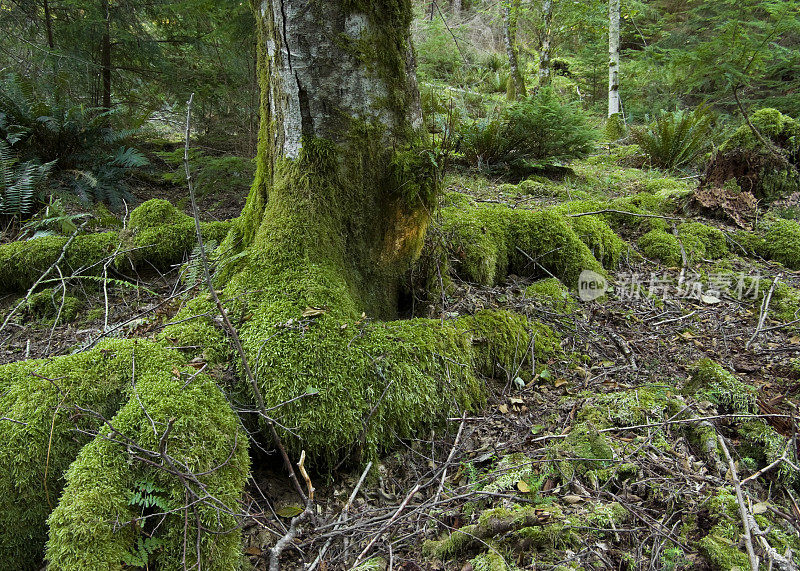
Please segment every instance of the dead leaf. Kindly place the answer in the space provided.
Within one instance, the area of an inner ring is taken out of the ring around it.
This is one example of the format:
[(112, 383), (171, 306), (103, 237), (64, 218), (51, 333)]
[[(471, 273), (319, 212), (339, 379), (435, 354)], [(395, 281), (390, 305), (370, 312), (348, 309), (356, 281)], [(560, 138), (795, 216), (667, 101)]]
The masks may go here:
[(524, 404), (525, 401), (523, 399), (515, 397), (511, 397), (509, 400), (511, 404), (517, 404), (521, 405)]
[(581, 502), (585, 500), (581, 496), (573, 495), (567, 495), (562, 498), (566, 503), (573, 505), (571, 504), (576, 504)]
[(302, 313), (302, 317), (307, 318), (311, 318), (320, 316), (325, 314), (326, 310), (321, 308), (313, 307), (307, 307)]
[(498, 410), (503, 414), (508, 414), (508, 407), (506, 404), (502, 404), (498, 406)]
[(174, 366), (172, 370), (172, 374), (177, 378), (179, 378), (181, 377), (181, 373), (179, 369), (175, 366)]
[(569, 384), (569, 383), (566, 379), (562, 378), (557, 378), (553, 383), (554, 387), (558, 388)]
[(517, 488), (520, 492), (525, 493), (530, 493), (531, 490), (529, 485), (525, 482), (525, 481), (521, 480), (517, 483)]
[(262, 550), (259, 548), (255, 546), (251, 546), (246, 549), (245, 552), (247, 555), (259, 557), (262, 553)]
[(303, 507), (295, 504), (291, 504), (282, 507), (278, 509), (275, 513), (280, 517), (285, 518), (291, 518), (296, 516), (300, 514), (304, 511)]

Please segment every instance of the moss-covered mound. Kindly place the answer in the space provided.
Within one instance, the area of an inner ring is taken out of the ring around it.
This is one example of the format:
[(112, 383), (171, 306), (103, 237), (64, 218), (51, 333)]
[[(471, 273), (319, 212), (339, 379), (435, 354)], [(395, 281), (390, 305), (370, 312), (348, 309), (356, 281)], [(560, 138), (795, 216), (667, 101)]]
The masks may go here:
[(532, 284), (525, 289), (525, 297), (530, 299), (537, 303), (545, 306), (559, 313), (569, 314), (577, 308), (577, 303), (568, 290), (557, 278), (547, 278), (539, 281)]
[(795, 270), (800, 269), (800, 224), (792, 220), (779, 220), (771, 224), (764, 237), (763, 248), (763, 253), (768, 258), (779, 262), (788, 268)]
[(27, 310), (34, 318), (55, 320), (57, 318), (59, 324), (72, 322), (77, 316), (81, 303), (79, 299), (73, 296), (66, 295), (64, 291), (59, 288), (47, 288), (30, 296), (27, 302)]
[[(57, 507), (49, 517), (50, 536), (47, 546), (47, 559), (51, 568), (61, 570), (110, 569), (119, 568), (121, 562), (138, 567), (156, 566), (161, 569), (176, 569), (185, 566), (220, 570), (238, 568), (241, 560), (240, 536), (235, 515), (249, 470), (247, 439), (236, 415), (210, 378), (202, 375), (194, 378), (148, 367), (136, 384), (136, 394), (110, 421), (110, 426), (101, 427), (99, 435), (81, 451), (66, 473), (66, 486)], [(192, 474), (179, 478), (173, 470)], [(148, 466), (142, 459), (155, 463)]]
[[(750, 118), (751, 123), (775, 148), (775, 152), (770, 152), (754, 134), (748, 125), (741, 126), (722, 146), (717, 154), (709, 164), (701, 183), (701, 187), (723, 188), (727, 181), (734, 180), (742, 192), (749, 193), (761, 201), (770, 202), (789, 195), (800, 190), (800, 176), (797, 171), (797, 167), (800, 163), (800, 124), (794, 119), (782, 114), (776, 109), (766, 108), (754, 112)], [(776, 157), (776, 153), (783, 154), (783, 160)]]
[[(154, 199), (141, 204), (131, 214), (128, 228), (120, 233), (120, 238), (127, 253), (116, 260), (117, 266), (121, 268), (142, 266), (147, 263), (160, 269), (182, 262), (196, 244), (196, 233), (194, 219), (178, 210), (166, 200)], [(219, 222), (201, 223), (201, 231), (205, 240), (213, 240), (218, 244), (224, 239), (230, 229), (231, 221)]]
[(653, 230), (643, 235), (638, 241), (638, 245), (643, 255), (648, 258), (658, 261), (665, 265), (672, 267), (681, 265), (682, 261), (681, 245), (677, 237), (663, 230)]
[(463, 279), (489, 285), (502, 281), (509, 272), (524, 276), (541, 275), (554, 275), (570, 287), (576, 287), (580, 273), (587, 269), (602, 273), (603, 267), (612, 268), (616, 266), (626, 245), (599, 217), (582, 217), (568, 218), (552, 210), (536, 211), (513, 209), (500, 205), (485, 205), (465, 208), (449, 207), (442, 210), (442, 232), (449, 244), (457, 261), (454, 271)]
[[(42, 274), (55, 264), (70, 239), (62, 236), (46, 236), (31, 240), (0, 245), (0, 291), (13, 292), (24, 291), (30, 288)], [(102, 261), (115, 253), (120, 238), (116, 232), (109, 232), (77, 236), (70, 244), (60, 265), (62, 274), (67, 277), (78, 272), (97, 275), (102, 272)], [(55, 272), (50, 278), (58, 276)]]

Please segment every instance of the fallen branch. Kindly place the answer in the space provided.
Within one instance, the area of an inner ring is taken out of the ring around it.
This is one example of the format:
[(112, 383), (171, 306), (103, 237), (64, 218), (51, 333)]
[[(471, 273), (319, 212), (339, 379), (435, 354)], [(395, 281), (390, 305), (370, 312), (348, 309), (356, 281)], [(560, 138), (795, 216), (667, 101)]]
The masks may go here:
[(783, 276), (780, 274), (774, 278), (770, 288), (762, 303), (760, 311), (759, 320), (755, 331), (745, 347), (745, 349), (749, 349), (752, 343), (763, 329), (764, 323), (765, 322), (772, 296), (779, 279)]
[(717, 434), (717, 438), (727, 460), (730, 472), (731, 478), (735, 488), (736, 497), (744, 529), (744, 537), (751, 568), (751, 571), (759, 571), (759, 559), (756, 555), (753, 547), (750, 523), (751, 516), (749, 514), (746, 506), (734, 462), (722, 436)]

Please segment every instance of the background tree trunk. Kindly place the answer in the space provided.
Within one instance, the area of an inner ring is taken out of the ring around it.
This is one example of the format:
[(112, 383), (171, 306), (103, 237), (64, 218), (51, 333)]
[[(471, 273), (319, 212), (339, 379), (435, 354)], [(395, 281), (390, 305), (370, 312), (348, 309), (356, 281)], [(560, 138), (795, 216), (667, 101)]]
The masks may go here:
[(621, 112), (621, 106), (619, 90), (620, 79), (619, 75), (620, 63), (620, 57), (619, 53), (620, 45), (620, 0), (609, 0), (609, 67), (608, 116), (610, 117)]
[(455, 16), (459, 16), (462, 10), (462, 0), (453, 0), (452, 3), (452, 12)]
[(520, 0), (504, 0), (503, 7), (503, 23), (504, 41), (509, 62), (510, 71), (507, 88), (507, 95), (509, 100), (513, 100), (527, 95), (523, 76), (519, 68), (518, 53), (516, 42), (517, 26), (517, 18), (520, 4)]
[(102, 95), (101, 107), (106, 110), (110, 110), (111, 106), (111, 101), (112, 79), (111, 75), (112, 71), (111, 66), (112, 62), (110, 28), (110, 9), (109, 0), (102, 0), (102, 12), (105, 16), (100, 49), (101, 55)]
[(552, 29), (552, 15), (553, 9), (552, 0), (543, 0), (542, 5), (543, 28), (540, 45), (539, 56), (539, 70), (538, 75), (540, 87), (549, 85), (551, 82), (551, 71), (550, 67), (551, 53)]

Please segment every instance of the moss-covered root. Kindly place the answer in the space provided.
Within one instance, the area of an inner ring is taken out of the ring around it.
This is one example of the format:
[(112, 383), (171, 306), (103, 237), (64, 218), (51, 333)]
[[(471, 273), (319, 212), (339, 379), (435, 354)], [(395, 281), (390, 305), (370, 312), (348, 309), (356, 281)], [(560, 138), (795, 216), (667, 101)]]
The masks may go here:
[(505, 536), (513, 531), (538, 526), (547, 525), (551, 519), (551, 514), (544, 509), (531, 507), (512, 510), (497, 508), (484, 512), (477, 523), (454, 531), (447, 538), (436, 541), (427, 541), (423, 546), (423, 551), (426, 556), (443, 560), (448, 560), (477, 547), (485, 545), (486, 541), (501, 535)]
[(10, 569), (38, 569), (46, 537), (45, 519), (61, 493), (63, 474), (80, 450), (91, 439), (85, 433), (100, 429), (101, 418), (79, 410), (92, 410), (107, 418), (114, 415), (129, 390), (135, 353), (137, 377), (147, 377), (155, 371), (168, 371), (181, 360), (179, 355), (156, 346), (127, 340), (115, 340), (103, 343), (94, 351), (47, 361), (26, 361), (0, 367), (0, 416), (10, 420), (0, 422), (0, 549), (3, 565)]
[[(177, 569), (185, 566), (213, 570), (238, 569), (240, 560), (240, 537), (235, 516), (248, 472), (247, 439), (234, 412), (211, 379), (203, 376), (178, 375), (170, 370), (149, 367), (150, 373), (136, 383), (136, 393), (110, 422), (116, 432), (106, 427), (84, 448), (66, 473), (66, 487), (58, 505), (49, 518), (50, 533), (46, 555), (51, 570), (120, 569), (123, 562), (136, 567), (156, 566), (162, 569)], [(136, 445), (123, 445), (120, 439)]]

